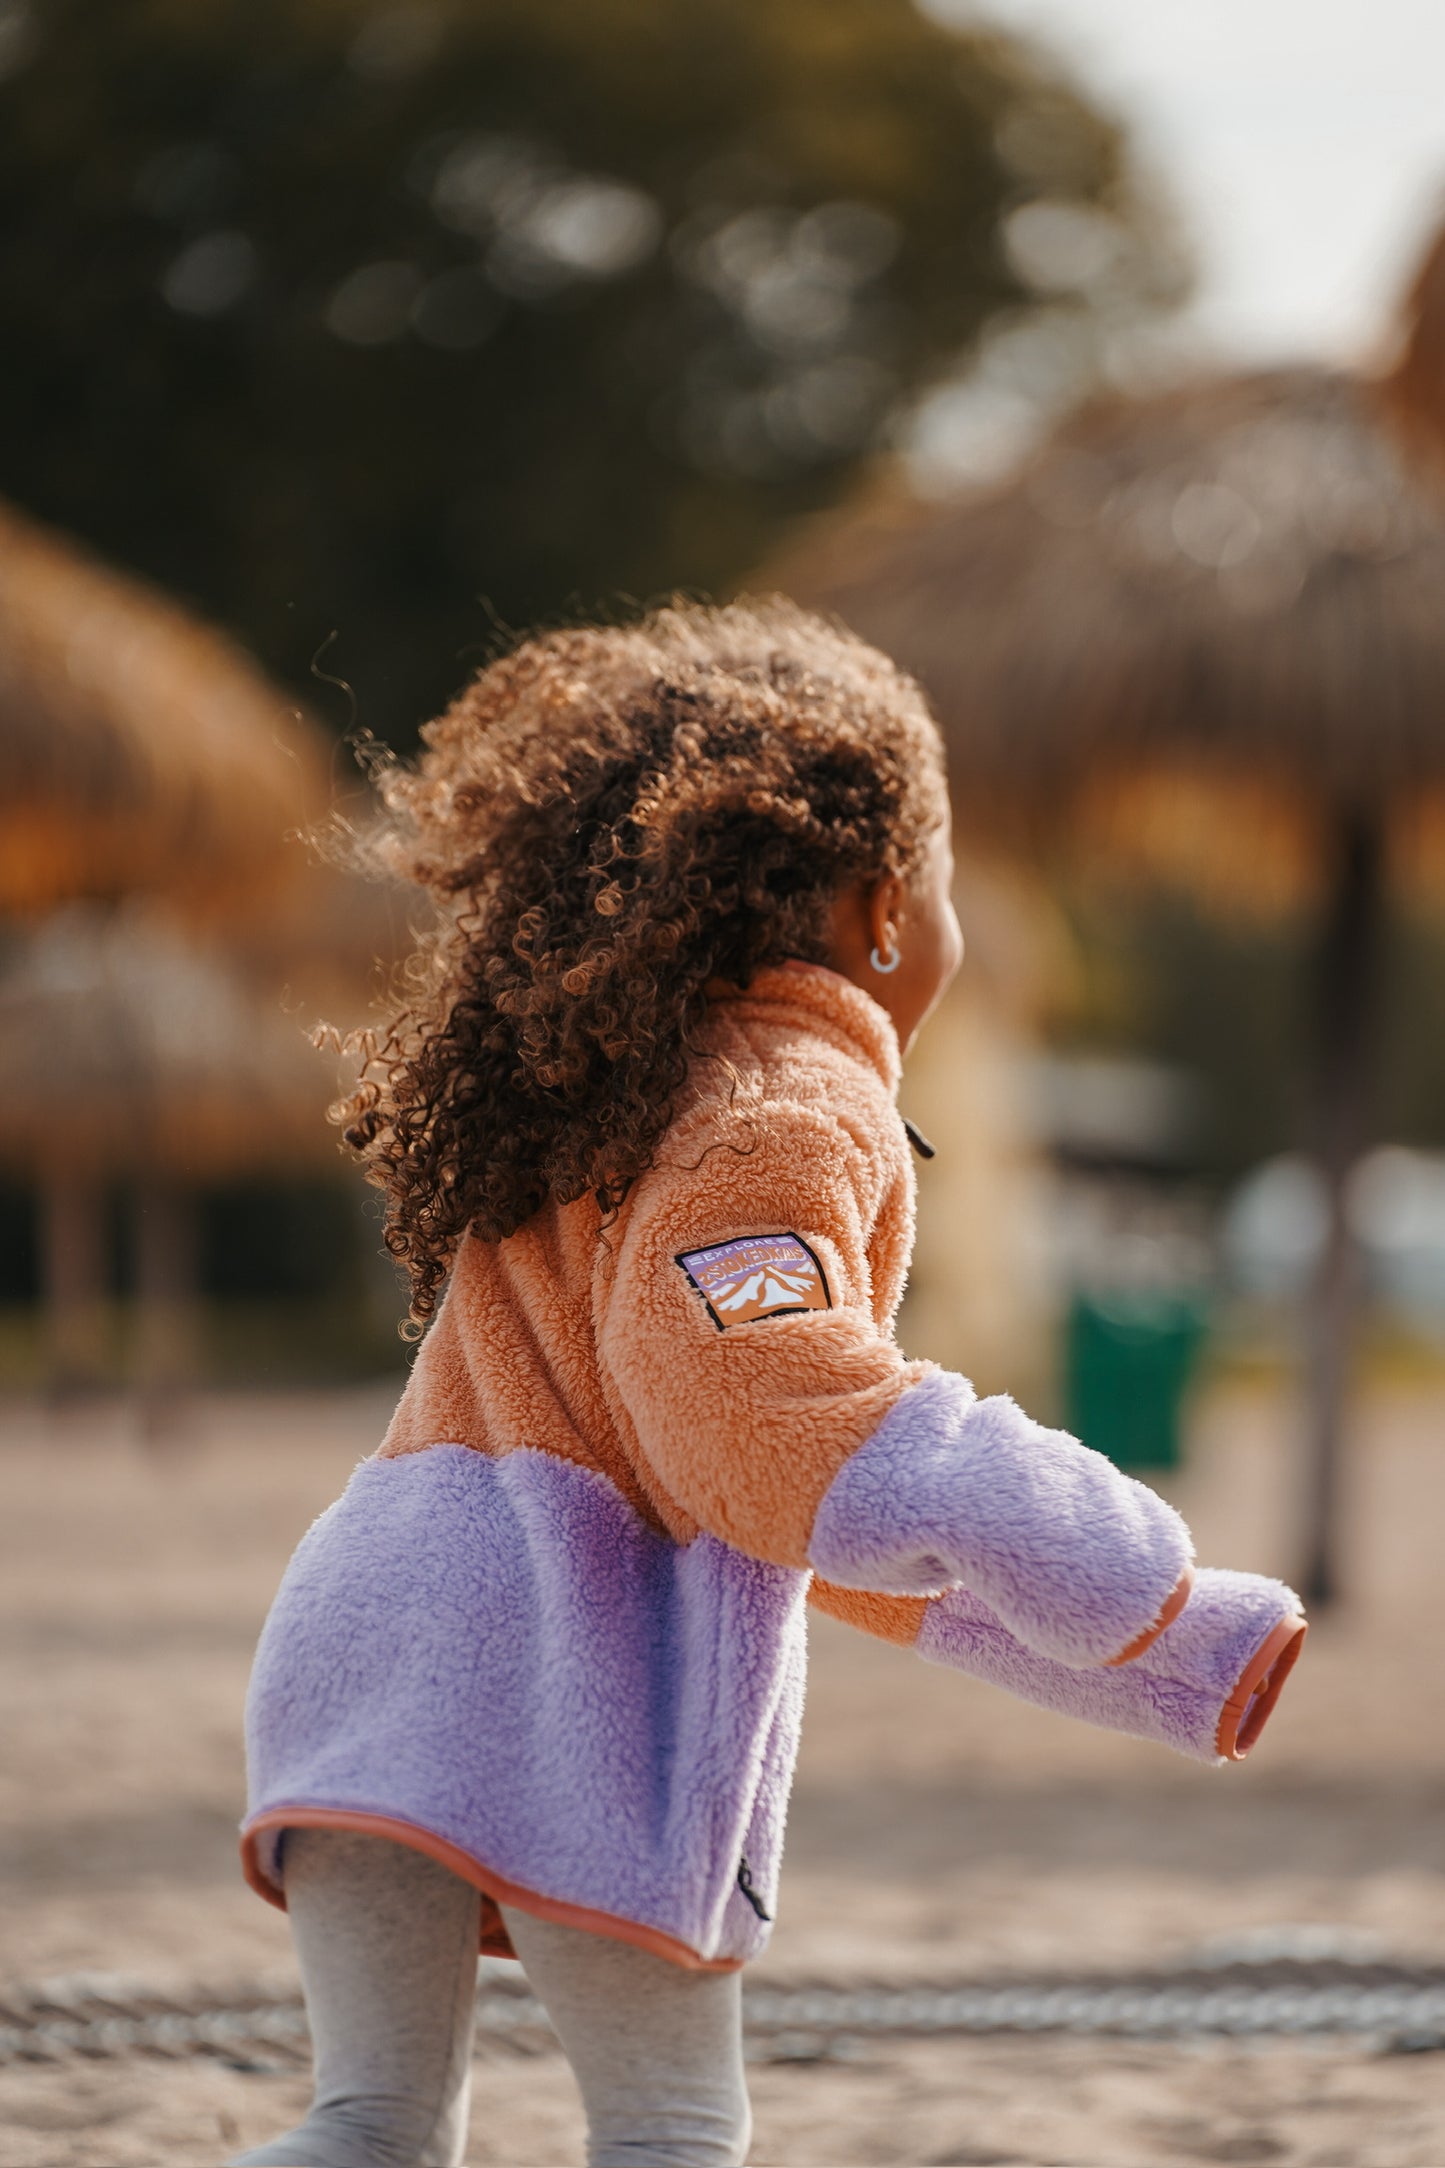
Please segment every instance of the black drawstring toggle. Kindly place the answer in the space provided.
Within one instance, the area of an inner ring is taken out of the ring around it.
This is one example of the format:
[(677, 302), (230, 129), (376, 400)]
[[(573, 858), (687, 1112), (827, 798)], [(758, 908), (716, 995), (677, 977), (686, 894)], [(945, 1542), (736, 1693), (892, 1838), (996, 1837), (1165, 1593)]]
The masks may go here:
[(737, 1877), (737, 1883), (744, 1896), (760, 1920), (770, 1923), (772, 1917), (764, 1906), (752, 1883), (751, 1874), (746, 1858), (740, 1860)]

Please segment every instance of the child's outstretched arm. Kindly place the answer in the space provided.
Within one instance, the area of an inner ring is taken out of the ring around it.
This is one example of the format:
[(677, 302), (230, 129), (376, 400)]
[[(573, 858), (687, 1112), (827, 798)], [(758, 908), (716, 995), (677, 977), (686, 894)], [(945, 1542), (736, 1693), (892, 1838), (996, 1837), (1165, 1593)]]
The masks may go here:
[(1081, 1669), (1056, 1663), (1023, 1646), (979, 1599), (960, 1589), (933, 1599), (888, 1598), (840, 1588), (816, 1579), (809, 1592), (813, 1606), (875, 1636), (912, 1647), (927, 1660), (960, 1670), (1055, 1712), (1164, 1744), (1192, 1758), (1214, 1763), (1244, 1758), (1258, 1738), (1301, 1649), (1306, 1629), (1295, 1594), (1283, 1584), (1260, 1575), (1201, 1569), (1183, 1612), (1142, 1656), (1124, 1667)]
[(715, 1127), (672, 1132), (660, 1160), (623, 1204), (599, 1298), (599, 1344), (620, 1422), (634, 1432), (639, 1468), (700, 1525), (751, 1556), (815, 1570), (828, 1582), (904, 1596), (967, 1589), (1023, 1647), (1065, 1666), (1104, 1666), (1134, 1660), (1183, 1608), (1192, 1578), (1190, 1535), (1163, 1499), (1066, 1434), (1034, 1423), (1008, 1398), (979, 1399), (964, 1377), (906, 1359), (872, 1315), (868, 1242), (889, 1174), (860, 1149), (844, 1121), (812, 1107), (774, 1101), (754, 1105), (721, 1140)]

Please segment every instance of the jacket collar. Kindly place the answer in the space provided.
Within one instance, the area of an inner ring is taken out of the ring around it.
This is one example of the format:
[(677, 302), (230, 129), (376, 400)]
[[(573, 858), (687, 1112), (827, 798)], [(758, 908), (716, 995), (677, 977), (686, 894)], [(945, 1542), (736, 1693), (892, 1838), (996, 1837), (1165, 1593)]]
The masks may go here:
[(746, 990), (725, 992), (718, 997), (728, 1003), (787, 1016), (871, 1064), (890, 1093), (896, 1093), (902, 1072), (896, 1028), (886, 1010), (854, 982), (826, 966), (796, 959), (758, 970)]

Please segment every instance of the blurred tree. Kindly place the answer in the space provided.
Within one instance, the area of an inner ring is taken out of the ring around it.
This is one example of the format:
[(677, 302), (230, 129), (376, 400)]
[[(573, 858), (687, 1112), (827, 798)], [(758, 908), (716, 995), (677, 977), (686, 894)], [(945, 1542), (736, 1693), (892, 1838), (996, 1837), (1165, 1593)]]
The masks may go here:
[(325, 665), (358, 686), (362, 721), (400, 740), (468, 674), (495, 629), (619, 593), (724, 586), (762, 556), (779, 521), (835, 500), (921, 388), (995, 324), (1080, 287), (1076, 263), (1129, 256), (1142, 304), (1174, 295), (1178, 265), (1131, 181), (1119, 132), (1037, 57), (993, 35), (946, 31), (900, 0), (419, 0), (368, 8), (353, 0), (0, 0), (0, 488), (220, 615), (293, 682), (334, 629)]

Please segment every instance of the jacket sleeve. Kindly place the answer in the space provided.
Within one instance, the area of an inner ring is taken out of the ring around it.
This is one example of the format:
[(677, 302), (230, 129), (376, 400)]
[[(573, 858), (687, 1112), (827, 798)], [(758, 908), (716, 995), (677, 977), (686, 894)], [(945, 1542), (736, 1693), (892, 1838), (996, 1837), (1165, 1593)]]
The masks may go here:
[(769, 1106), (764, 1118), (692, 1140), (670, 1135), (666, 1161), (648, 1171), (623, 1205), (612, 1240), (617, 1256), (599, 1319), (599, 1355), (636, 1437), (640, 1457), (665, 1491), (702, 1527), (757, 1559), (804, 1568), (817, 1506), (835, 1476), (928, 1367), (910, 1363), (873, 1318), (867, 1241), (876, 1207), (869, 1164), (841, 1126), (811, 1109)]
[(978, 1399), (966, 1378), (906, 1359), (873, 1315), (867, 1250), (877, 1174), (844, 1126), (811, 1109), (773, 1105), (736, 1137), (690, 1153), (671, 1137), (665, 1160), (637, 1184), (612, 1235), (614, 1265), (598, 1306), (599, 1353), (643, 1471), (700, 1526), (753, 1557), (816, 1571), (830, 1582), (883, 1594), (925, 1597), (961, 1585), (986, 1604), (1022, 1644), (1067, 1665), (1106, 1665), (1135, 1657), (1182, 1607), (1191, 1574), (1189, 1532), (1167, 1503), (1065, 1434), (1034, 1423), (1007, 1398)]
[(1245, 1758), (1261, 1732), (1301, 1651), (1307, 1629), (1296, 1595), (1282, 1583), (1259, 1575), (1206, 1569), (1198, 1573), (1183, 1611), (1145, 1653), (1125, 1667), (1082, 1669), (1053, 1662), (1023, 1645), (981, 1601), (960, 1588), (933, 1599), (884, 1598), (814, 1581), (809, 1596), (814, 1606), (860, 1629), (916, 1650), (925, 1660), (955, 1668), (1030, 1702), (1095, 1725), (1164, 1744), (1191, 1758), (1211, 1763)]

